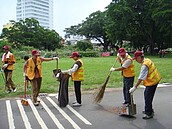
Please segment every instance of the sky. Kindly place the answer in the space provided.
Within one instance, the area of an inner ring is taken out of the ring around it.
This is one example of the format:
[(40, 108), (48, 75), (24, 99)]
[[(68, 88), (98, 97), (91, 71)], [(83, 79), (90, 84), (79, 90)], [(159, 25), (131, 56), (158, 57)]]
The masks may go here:
[[(108, 6), (112, 0), (53, 0), (54, 2), (53, 9), (54, 7), (53, 18), (53, 28), (60, 36), (64, 37), (64, 33), (65, 34), (63, 30), (66, 28), (68, 28), (73, 25), (76, 25), (80, 23), (84, 20), (92, 13), (99, 10), (102, 11), (104, 11), (106, 6)], [(0, 0), (1, 1), (0, 16), (1, 17), (0, 22), (0, 32), (2, 31), (3, 25), (7, 24), (9, 21), (10, 20), (16, 20), (16, 10), (17, 0)]]

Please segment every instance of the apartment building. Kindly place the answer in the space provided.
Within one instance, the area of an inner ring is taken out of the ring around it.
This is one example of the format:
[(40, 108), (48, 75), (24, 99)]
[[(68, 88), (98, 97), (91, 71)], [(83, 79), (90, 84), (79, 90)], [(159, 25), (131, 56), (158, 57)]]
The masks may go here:
[(53, 0), (17, 0), (16, 13), (16, 15), (17, 21), (22, 20), (20, 19), (25, 20), (27, 18), (33, 18), (39, 21), (40, 26), (45, 27), (43, 28), (53, 29)]

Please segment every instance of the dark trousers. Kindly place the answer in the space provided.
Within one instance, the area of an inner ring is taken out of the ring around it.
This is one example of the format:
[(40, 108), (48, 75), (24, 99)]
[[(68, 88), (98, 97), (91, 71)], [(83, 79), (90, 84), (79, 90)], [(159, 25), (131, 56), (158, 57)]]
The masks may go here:
[(152, 104), (155, 92), (158, 84), (151, 86), (146, 86), (144, 93), (145, 105), (145, 114), (150, 115), (151, 115), (153, 111)]
[(124, 99), (125, 103), (126, 103), (130, 104), (131, 102), (131, 100), (129, 90), (132, 86), (133, 88), (134, 77), (124, 77), (123, 80), (123, 91)]
[(81, 81), (74, 81), (74, 86), (76, 98), (76, 100), (80, 105), (81, 103)]
[(35, 78), (32, 80), (30, 82), (32, 86), (33, 100), (34, 104), (35, 103), (37, 102), (37, 98), (39, 94), (41, 86), (42, 81), (42, 77), (38, 77), (40, 78)]

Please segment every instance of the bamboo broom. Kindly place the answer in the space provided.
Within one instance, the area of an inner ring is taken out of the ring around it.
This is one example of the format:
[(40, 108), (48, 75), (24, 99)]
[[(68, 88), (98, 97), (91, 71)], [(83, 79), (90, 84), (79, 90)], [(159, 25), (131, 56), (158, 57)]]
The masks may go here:
[[(100, 103), (104, 95), (105, 89), (108, 82), (111, 74), (113, 72), (111, 71), (110, 71), (105, 81), (102, 85), (102, 86), (98, 88), (99, 89), (95, 92), (95, 96), (94, 101), (96, 103)], [(116, 64), (118, 58), (117, 57), (112, 67), (114, 67)]]

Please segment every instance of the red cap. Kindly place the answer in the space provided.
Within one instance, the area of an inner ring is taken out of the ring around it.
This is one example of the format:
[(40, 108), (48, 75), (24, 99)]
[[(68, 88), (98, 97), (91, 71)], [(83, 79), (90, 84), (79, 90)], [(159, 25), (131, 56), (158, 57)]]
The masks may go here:
[(2, 49), (9, 50), (10, 50), (10, 47), (6, 45), (2, 47), (4, 48)]
[(38, 56), (39, 55), (39, 51), (37, 50), (32, 50), (32, 55), (34, 56)]
[(124, 48), (120, 48), (118, 51), (119, 55), (122, 56), (126, 54), (126, 52)]
[(134, 60), (138, 57), (140, 56), (144, 56), (144, 53), (141, 51), (136, 51), (134, 54), (133, 60)]
[(71, 56), (69, 57), (72, 58), (76, 56), (77, 56), (78, 58), (79, 54), (78, 52), (73, 52)]

